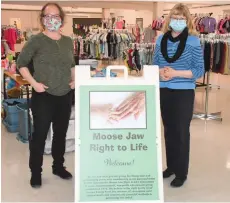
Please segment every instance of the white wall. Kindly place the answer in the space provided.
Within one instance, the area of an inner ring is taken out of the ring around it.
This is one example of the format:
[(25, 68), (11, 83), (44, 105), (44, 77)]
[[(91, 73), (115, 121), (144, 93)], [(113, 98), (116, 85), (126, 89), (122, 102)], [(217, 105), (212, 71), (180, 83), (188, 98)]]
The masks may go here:
[[(196, 14), (203, 13), (211, 13), (211, 12), (213, 13), (213, 17), (215, 17), (218, 21), (224, 13), (225, 10), (230, 10), (230, 6), (216, 6), (218, 7), (214, 7), (198, 8), (190, 8), (191, 15), (192, 14), (198, 13)], [(164, 9), (170, 9), (176, 4), (165, 4)], [(164, 11), (164, 13), (169, 13), (169, 11)], [(197, 5), (191, 5), (194, 7), (199, 6)]]
[[(73, 26), (72, 28), (73, 22), (73, 18), (81, 18), (78, 16), (71, 15), (67, 15), (66, 18), (65, 23), (63, 29), (63, 34), (68, 36), (72, 36), (71, 35), (73, 32)], [(83, 16), (84, 15), (80, 15), (85, 18), (102, 18), (102, 14), (86, 14)]]
[(10, 23), (10, 18), (20, 18), (21, 20), (21, 22), (22, 30), (26, 30), (28, 28), (39, 28), (39, 11), (23, 11), (5, 10), (1, 10), (1, 18), (2, 20), (1, 25), (9, 25)]
[[(8, 25), (10, 22), (10, 18), (20, 18), (21, 20), (22, 30), (26, 30), (26, 28), (39, 28), (39, 11), (26, 11), (6, 10), (2, 10), (2, 25)], [(128, 24), (135, 24), (136, 22), (136, 18), (143, 18), (143, 26), (146, 27), (150, 24), (152, 24), (153, 17), (153, 12), (146, 10), (138, 10), (140, 11), (130, 10), (110, 9), (110, 13), (115, 13), (116, 16), (124, 16), (124, 18)], [(71, 35), (72, 33), (72, 19), (75, 17), (80, 18), (78, 17), (98, 18), (102, 18), (102, 13), (100, 14), (87, 14), (87, 13), (79, 16), (77, 15), (67, 15), (66, 18), (64, 27), (63, 32), (63, 34), (67, 35)]]
[[(39, 11), (25, 11), (7, 10), (2, 10), (2, 17), (1, 15), (2, 20), (1, 24), (4, 25), (9, 25), (10, 23), (10, 18), (20, 18), (21, 20), (22, 31), (24, 31), (28, 28), (40, 28), (39, 17)], [(63, 34), (70, 36), (73, 32), (72, 23), (72, 19), (75, 18), (85, 17), (92, 18), (102, 18), (102, 14), (86, 14), (88, 13), (79, 16), (77, 15), (66, 15), (65, 23), (64, 26), (63, 30)]]
[[(163, 9), (168, 9), (172, 8), (175, 4), (169, 3), (168, 4), (164, 3), (158, 3), (148, 4), (149, 7), (147, 11), (147, 6), (144, 2), (141, 8), (140, 3), (130, 3), (130, 7), (139, 5), (141, 10), (137, 10), (137, 8), (133, 8), (133, 10), (129, 9), (130, 10), (119, 9), (115, 8), (115, 9), (106, 9), (108, 14), (109, 10), (110, 10), (110, 13), (115, 13), (116, 16), (124, 16), (124, 18), (128, 24), (136, 24), (136, 18), (143, 18), (143, 26), (146, 27), (151, 24), (153, 19), (157, 16), (164, 14)], [(38, 18), (39, 14), (39, 11), (30, 11), (2, 10), (1, 16), (2, 20), (1, 25), (8, 25), (10, 22), (10, 18), (20, 18), (21, 20), (22, 30), (25, 30), (27, 28), (39, 28), (39, 22)], [(218, 6), (220, 7), (202, 8), (190, 9), (191, 13), (206, 13), (213, 12), (213, 16), (219, 19), (219, 15), (223, 15), (224, 10), (230, 10), (230, 6)], [(67, 15), (65, 23), (64, 30), (63, 30), (65, 35), (72, 35), (72, 19), (75, 17)], [(92, 14), (86, 13), (81, 17), (97, 18), (101, 18), (103, 14)], [(120, 4), (114, 3), (114, 7)], [(85, 11), (88, 11), (90, 8), (86, 8)], [(84, 12), (84, 7), (80, 9)], [(98, 11), (101, 9), (95, 9), (94, 11)], [(94, 10), (91, 8), (92, 11)], [(75, 16), (78, 17), (80, 16)]]
[(139, 11), (131, 10), (124, 10), (114, 9), (110, 9), (110, 12), (115, 14), (115, 17), (120, 16), (124, 16), (124, 20), (125, 20), (127, 24), (136, 24), (136, 18), (143, 18), (143, 27), (147, 27), (150, 24), (152, 24), (153, 18), (153, 13), (152, 11), (144, 10), (137, 10)]
[(219, 20), (223, 15), (224, 14), (224, 10), (230, 10), (230, 6), (220, 6), (218, 7), (202, 8), (190, 9), (190, 11), (192, 14), (199, 13), (211, 13), (211, 12), (213, 13), (213, 17), (214, 17)]

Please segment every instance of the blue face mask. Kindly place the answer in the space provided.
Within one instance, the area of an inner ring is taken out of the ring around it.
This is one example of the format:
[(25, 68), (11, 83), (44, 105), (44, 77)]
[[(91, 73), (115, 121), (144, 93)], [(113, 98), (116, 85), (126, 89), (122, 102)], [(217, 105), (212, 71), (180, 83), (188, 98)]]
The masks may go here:
[(169, 26), (176, 32), (181, 32), (187, 27), (186, 20), (183, 20), (171, 19)]

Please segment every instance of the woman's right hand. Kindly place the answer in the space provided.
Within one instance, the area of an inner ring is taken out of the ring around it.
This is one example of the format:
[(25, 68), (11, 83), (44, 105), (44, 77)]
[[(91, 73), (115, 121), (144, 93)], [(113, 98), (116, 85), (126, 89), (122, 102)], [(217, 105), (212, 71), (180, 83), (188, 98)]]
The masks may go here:
[(46, 90), (47, 88), (48, 90), (48, 87), (41, 83), (35, 83), (33, 86), (34, 90), (39, 93), (45, 92)]

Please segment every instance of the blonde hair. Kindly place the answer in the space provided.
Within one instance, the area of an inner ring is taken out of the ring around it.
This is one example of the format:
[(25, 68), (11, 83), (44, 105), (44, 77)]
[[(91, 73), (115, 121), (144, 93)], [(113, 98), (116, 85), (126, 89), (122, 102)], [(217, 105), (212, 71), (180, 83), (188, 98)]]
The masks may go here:
[(165, 33), (169, 31), (171, 31), (171, 29), (169, 25), (170, 23), (170, 21), (173, 15), (184, 15), (182, 16), (186, 17), (188, 30), (189, 35), (193, 35), (197, 36), (198, 34), (192, 21), (192, 17), (190, 13), (189, 8), (185, 5), (181, 3), (179, 3), (175, 5), (171, 10), (165, 21), (163, 29), (162, 28), (163, 33)]

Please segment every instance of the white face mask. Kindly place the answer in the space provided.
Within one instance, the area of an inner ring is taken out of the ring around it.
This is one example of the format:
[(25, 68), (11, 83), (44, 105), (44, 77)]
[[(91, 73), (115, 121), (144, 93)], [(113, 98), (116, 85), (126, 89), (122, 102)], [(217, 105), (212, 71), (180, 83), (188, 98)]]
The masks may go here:
[(187, 26), (186, 20), (182, 19), (171, 19), (169, 26), (176, 32), (182, 32)]

